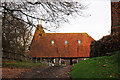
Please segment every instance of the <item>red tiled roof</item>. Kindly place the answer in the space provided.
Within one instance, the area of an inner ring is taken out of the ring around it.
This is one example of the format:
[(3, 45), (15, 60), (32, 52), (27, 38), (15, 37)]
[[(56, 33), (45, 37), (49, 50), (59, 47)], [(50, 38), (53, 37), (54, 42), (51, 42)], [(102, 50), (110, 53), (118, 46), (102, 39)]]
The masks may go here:
[[(33, 38), (33, 42), (31, 46), (30, 51), (32, 57), (90, 57), (90, 45), (91, 41), (95, 40), (86, 33), (43, 33), (46, 35), (41, 36), (36, 42), (35, 39), (34, 41), (35, 37)], [(52, 39), (54, 41), (54, 45), (51, 44)], [(68, 43), (66, 46), (65, 44), (64, 40), (65, 42), (65, 39)], [(78, 44), (78, 40), (82, 41), (81, 42), (81, 44)]]

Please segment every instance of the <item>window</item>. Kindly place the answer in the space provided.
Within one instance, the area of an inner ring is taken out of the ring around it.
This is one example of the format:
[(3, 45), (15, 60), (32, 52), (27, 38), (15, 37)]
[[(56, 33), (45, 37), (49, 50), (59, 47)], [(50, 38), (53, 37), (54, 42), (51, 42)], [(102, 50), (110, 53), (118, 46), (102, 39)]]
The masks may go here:
[(82, 41), (78, 40), (78, 44), (81, 44), (81, 42)]
[(52, 46), (54, 43), (53, 39), (51, 42)]
[(42, 34), (38, 34), (41, 36), (42, 36)]
[(65, 43), (66, 44), (68, 44), (66, 40)]

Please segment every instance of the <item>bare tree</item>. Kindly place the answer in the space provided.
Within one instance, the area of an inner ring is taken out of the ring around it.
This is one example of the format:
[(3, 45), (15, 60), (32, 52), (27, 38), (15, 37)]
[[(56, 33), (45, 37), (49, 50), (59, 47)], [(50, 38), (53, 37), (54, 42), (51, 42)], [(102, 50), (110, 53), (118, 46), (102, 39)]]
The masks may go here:
[(86, 8), (87, 7), (78, 2), (60, 2), (42, 2), (38, 0), (37, 1), (31, 0), (22, 0), (19, 2), (2, 2), (2, 6), (1, 4), (2, 10), (2, 31), (3, 29), (2, 36), (3, 41), (2, 39), (4, 49), (9, 50), (13, 50), (13, 52), (17, 50), (21, 51), (23, 52), (27, 50), (27, 48), (29, 45), (31, 37), (31, 32), (33, 27), (36, 27), (36, 23), (39, 24), (37, 23), (41, 20), (46, 24), (49, 26), (43, 26), (43, 29), (50, 31), (51, 31), (51, 28), (59, 28), (59, 25), (62, 23), (67, 22), (69, 21), (67, 17), (70, 16), (74, 16), (74, 13), (80, 15), (81, 17), (82, 13), (82, 10)]
[[(3, 17), (2, 18), (2, 31), (3, 29), (2, 34), (2, 46), (5, 51), (10, 51), (24, 54), (26, 52), (29, 45), (30, 44), (31, 36), (32, 27), (29, 27), (29, 25), (20, 20), (19, 20), (13, 17), (17, 15), (13, 15), (11, 12), (3, 12), (5, 13)], [(10, 15), (12, 14), (12, 16)]]
[[(60, 23), (67, 22), (68, 22), (68, 20), (67, 16), (71, 16), (70, 15), (74, 16), (74, 12), (75, 13), (81, 16), (82, 12), (82, 10), (86, 8), (87, 7), (78, 2), (72, 2), (74, 1), (69, 2), (65, 2), (64, 0), (62, 2), (58, 1), (46, 2), (45, 1), (43, 2), (39, 0), (36, 1), (32, 0), (24, 0), (26, 1), (21, 0), (20, 2), (7, 2), (7, 6), (6, 4), (5, 6), (6, 2), (3, 2), (1, 7), (5, 10), (11, 12), (12, 14), (10, 15), (14, 14), (17, 15), (13, 17), (19, 20), (23, 21), (28, 24), (31, 25), (35, 26), (35, 23), (41, 20), (45, 22), (44, 23), (48, 25), (47, 27), (45, 26), (44, 25), (44, 29), (49, 30), (51, 29), (49, 28), (58, 28), (60, 24)], [(32, 23), (29, 21), (33, 20), (34, 22)], [(22, 15), (22, 18), (19, 16)]]

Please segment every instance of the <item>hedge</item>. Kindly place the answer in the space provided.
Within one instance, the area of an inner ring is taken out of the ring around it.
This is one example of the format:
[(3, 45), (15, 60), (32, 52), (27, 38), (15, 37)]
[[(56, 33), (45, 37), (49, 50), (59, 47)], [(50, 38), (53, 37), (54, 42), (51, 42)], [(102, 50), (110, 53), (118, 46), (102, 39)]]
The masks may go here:
[(97, 41), (92, 41), (90, 46), (91, 52), (90, 50), (91, 57), (95, 57), (108, 55), (105, 53), (110, 53), (114, 51), (120, 50), (120, 33), (118, 32), (114, 33), (116, 34), (110, 34), (112, 35), (105, 36), (101, 39)]

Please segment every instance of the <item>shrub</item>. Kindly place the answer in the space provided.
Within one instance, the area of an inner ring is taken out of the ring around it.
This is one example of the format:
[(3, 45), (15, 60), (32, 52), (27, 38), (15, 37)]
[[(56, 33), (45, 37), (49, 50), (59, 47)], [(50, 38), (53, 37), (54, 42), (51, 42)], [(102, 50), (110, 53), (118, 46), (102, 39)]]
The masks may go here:
[(118, 31), (117, 33), (106, 36), (105, 36), (101, 39), (100, 40), (91, 42), (90, 49), (91, 47), (91, 52), (90, 50), (91, 57), (95, 57), (108, 55), (105, 53), (109, 53), (115, 51), (120, 50), (120, 34)]

